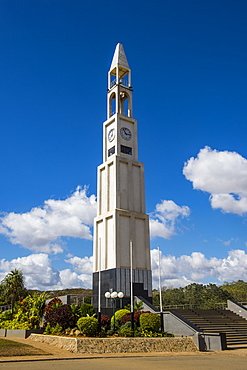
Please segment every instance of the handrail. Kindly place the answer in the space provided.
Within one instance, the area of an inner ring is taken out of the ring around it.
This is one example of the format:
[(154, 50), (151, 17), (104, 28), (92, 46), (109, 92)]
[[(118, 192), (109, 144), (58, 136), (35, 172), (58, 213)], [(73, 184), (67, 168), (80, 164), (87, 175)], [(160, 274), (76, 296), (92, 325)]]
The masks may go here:
[[(123, 79), (122, 81), (120, 78), (119, 83), (119, 84), (124, 86), (129, 87), (129, 85), (128, 80)], [(111, 88), (117, 84), (117, 79), (113, 79), (115, 80), (110, 81), (110, 88)]]
[[(227, 307), (227, 303), (225, 302), (220, 302), (218, 303), (210, 303), (192, 304), (183, 304), (171, 305), (163, 306), (163, 310), (180, 309), (195, 309), (202, 308), (206, 309), (210, 307), (211, 308), (213, 307), (214, 309), (218, 308), (222, 308), (223, 309)], [(158, 309), (158, 306), (154, 306), (157, 307)]]

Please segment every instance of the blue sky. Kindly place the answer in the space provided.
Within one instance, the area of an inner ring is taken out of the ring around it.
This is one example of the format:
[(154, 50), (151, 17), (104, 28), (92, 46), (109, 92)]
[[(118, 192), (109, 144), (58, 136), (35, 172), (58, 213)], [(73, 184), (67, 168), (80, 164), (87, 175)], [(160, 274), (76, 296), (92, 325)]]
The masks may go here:
[(247, 3), (243, 0), (198, 0), (128, 1), (121, 1), (37, 0), (1, 0), (0, 5), (0, 125), (1, 129), (0, 142), (0, 214), (0, 279), (13, 268), (21, 268), (26, 278), (26, 285), (31, 288), (50, 289), (72, 287), (91, 287), (92, 224), (96, 203), (96, 167), (102, 163), (102, 124), (106, 118), (106, 100), (107, 74), (117, 42), (123, 44), (132, 73), (134, 116), (138, 121), (139, 143), (139, 160), (145, 163), (146, 204), (151, 220), (151, 242), (154, 285), (157, 286), (157, 245), (162, 251), (162, 285), (182, 286), (194, 281), (200, 283), (247, 280), (247, 149), (246, 145), (247, 127), (247, 42)]

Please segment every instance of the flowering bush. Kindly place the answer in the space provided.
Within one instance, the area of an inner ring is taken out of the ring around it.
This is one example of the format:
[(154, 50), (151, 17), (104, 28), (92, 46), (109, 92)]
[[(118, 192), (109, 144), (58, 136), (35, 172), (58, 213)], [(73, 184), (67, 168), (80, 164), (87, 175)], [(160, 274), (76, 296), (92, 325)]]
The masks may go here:
[(63, 305), (63, 302), (57, 297), (56, 297), (52, 299), (45, 308), (45, 312), (48, 312), (55, 308), (56, 308)]

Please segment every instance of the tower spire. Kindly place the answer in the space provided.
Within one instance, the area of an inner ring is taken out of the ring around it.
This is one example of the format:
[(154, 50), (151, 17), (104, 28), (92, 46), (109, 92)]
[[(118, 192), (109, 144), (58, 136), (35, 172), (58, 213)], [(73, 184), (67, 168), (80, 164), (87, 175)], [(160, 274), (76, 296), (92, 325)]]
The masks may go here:
[(116, 85), (120, 84), (125, 86), (126, 87), (130, 88), (131, 86), (131, 72), (126, 56), (122, 43), (118, 43), (116, 47), (108, 75), (108, 88), (109, 90)]
[(130, 70), (129, 66), (124, 49), (122, 44), (120, 43), (119, 42), (116, 46), (116, 47), (111, 65), (110, 70), (111, 71), (119, 66), (124, 67), (122, 68)]

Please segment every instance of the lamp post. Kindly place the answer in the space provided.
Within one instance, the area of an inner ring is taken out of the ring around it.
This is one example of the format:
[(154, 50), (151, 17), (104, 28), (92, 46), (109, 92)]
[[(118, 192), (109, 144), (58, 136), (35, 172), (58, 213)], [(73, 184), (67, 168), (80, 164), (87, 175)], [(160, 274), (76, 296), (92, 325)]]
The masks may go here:
[(101, 330), (101, 238), (99, 238), (99, 270), (98, 274), (99, 278), (98, 285), (98, 318), (99, 326), (98, 328), (100, 334)]
[(113, 311), (114, 321), (114, 333), (115, 331), (115, 317), (116, 301), (118, 299), (122, 299), (124, 297), (124, 293), (122, 292), (118, 292), (115, 291), (111, 292), (106, 292), (105, 294), (105, 298), (110, 299), (111, 299)]

